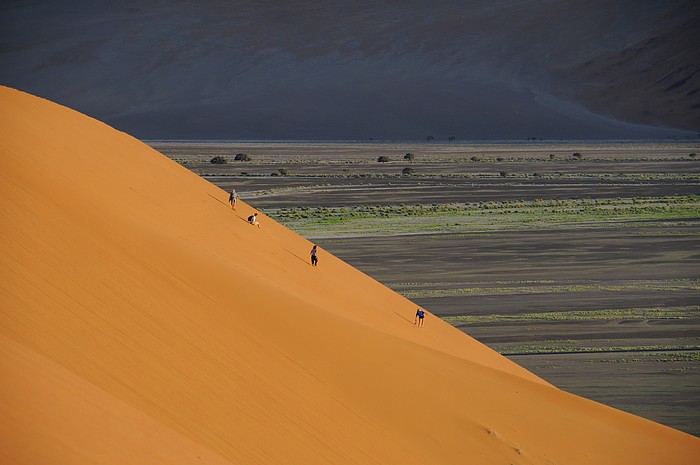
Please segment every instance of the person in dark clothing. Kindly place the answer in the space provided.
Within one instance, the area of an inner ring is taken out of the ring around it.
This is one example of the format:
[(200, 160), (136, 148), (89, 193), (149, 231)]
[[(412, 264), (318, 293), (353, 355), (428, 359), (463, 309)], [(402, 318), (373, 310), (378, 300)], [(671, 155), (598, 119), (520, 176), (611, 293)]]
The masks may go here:
[(316, 245), (313, 245), (313, 247), (310, 253), (311, 257), (311, 263), (313, 266), (317, 266), (318, 261), (317, 250), (318, 250)]
[(420, 308), (418, 308), (415, 315), (414, 324), (418, 324), (419, 327), (423, 327), (424, 318), (425, 316), (425, 312)]

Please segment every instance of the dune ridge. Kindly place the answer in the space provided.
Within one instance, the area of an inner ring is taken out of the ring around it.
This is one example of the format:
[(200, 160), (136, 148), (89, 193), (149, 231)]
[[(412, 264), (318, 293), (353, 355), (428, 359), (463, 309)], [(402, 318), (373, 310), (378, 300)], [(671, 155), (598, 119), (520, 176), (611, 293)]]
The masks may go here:
[(318, 268), (309, 266), (310, 242), (260, 214), (261, 229), (244, 221), (254, 208), (241, 201), (234, 212), (226, 202), (227, 194), (132, 137), (77, 112), (4, 86), (0, 91), (0, 149), (5, 167), (0, 173), (2, 259), (0, 349), (2, 353), (2, 456), (7, 463), (128, 463), (345, 464), (423, 464), (434, 463), (543, 464), (696, 463), (700, 455), (698, 438), (563, 392), (429, 314), (422, 330), (413, 325), (415, 305), (322, 249)]

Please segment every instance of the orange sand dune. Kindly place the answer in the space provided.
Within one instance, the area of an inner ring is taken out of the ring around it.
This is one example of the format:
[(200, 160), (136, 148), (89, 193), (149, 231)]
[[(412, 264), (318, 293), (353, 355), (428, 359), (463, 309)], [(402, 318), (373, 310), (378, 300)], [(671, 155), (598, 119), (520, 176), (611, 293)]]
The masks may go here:
[(309, 265), (311, 243), (261, 214), (261, 229), (245, 222), (252, 209), (243, 202), (232, 212), (226, 193), (129, 136), (71, 110), (12, 89), (0, 88), (0, 182), (2, 259), (0, 349), (1, 361), (0, 461), (15, 464), (69, 463), (74, 464), (485, 464), (695, 464), (700, 462), (700, 439), (569, 394), (550, 385), (429, 314), (424, 329), (413, 326), (414, 304), (322, 250), (318, 269)]

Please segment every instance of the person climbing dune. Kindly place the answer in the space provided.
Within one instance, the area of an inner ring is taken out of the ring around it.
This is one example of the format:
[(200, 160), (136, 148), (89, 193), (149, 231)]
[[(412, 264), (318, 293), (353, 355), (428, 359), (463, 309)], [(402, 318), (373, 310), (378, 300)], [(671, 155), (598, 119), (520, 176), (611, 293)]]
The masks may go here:
[(248, 217), (248, 222), (252, 225), (256, 225), (254, 226), (260, 227), (260, 223), (257, 221), (257, 217), (258, 213), (257, 212), (252, 215)]
[(232, 209), (236, 210), (235, 209), (237, 201), (238, 195), (235, 189), (232, 189), (232, 190), (229, 197), (229, 202), (231, 205)]
[(313, 266), (317, 266), (318, 261), (317, 250), (318, 250), (316, 245), (313, 245), (313, 247), (310, 253), (311, 257), (311, 263)]
[(418, 324), (419, 327), (423, 327), (425, 312), (420, 308), (418, 308), (415, 315), (414, 324)]

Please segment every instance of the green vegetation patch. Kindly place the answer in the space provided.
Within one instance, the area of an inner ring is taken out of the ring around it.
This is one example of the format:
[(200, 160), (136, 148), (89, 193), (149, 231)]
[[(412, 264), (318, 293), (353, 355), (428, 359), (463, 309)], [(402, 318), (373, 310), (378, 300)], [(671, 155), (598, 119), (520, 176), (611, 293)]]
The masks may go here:
[(606, 309), (579, 311), (529, 313), (513, 314), (466, 315), (446, 316), (441, 319), (452, 324), (474, 324), (504, 322), (527, 322), (536, 321), (540, 322), (591, 321), (624, 320), (647, 320), (700, 318), (700, 306), (679, 306), (675, 307), (658, 307), (638, 308)]
[[(529, 345), (515, 347), (501, 348), (498, 352), (505, 356), (528, 355), (555, 354), (588, 353), (617, 353), (640, 352), (659, 352), (686, 351), (690, 353), (700, 351), (700, 345), (655, 345), (633, 346), (618, 346), (592, 347), (561, 345), (543, 346)], [(697, 353), (690, 357), (693, 361), (698, 359)]]
[(619, 227), (627, 223), (654, 225), (653, 221), (686, 220), (700, 218), (700, 196), (679, 196), (633, 198), (512, 201), (494, 202), (373, 206), (297, 208), (265, 209), (265, 213), (302, 235), (318, 237), (333, 237), (367, 235), (387, 235), (441, 233), (461, 233), (512, 230), (542, 230), (558, 228), (587, 228), (613, 226)]
[(597, 283), (583, 284), (570, 284), (504, 287), (473, 287), (438, 289), (415, 289), (399, 292), (406, 298), (428, 297), (442, 297), (466, 295), (476, 296), (495, 295), (540, 294), (584, 292), (621, 292), (633, 290), (638, 291), (678, 291), (683, 290), (700, 291), (700, 280), (676, 280), (675, 281), (650, 283), (645, 281), (636, 281), (623, 284), (611, 285)]

